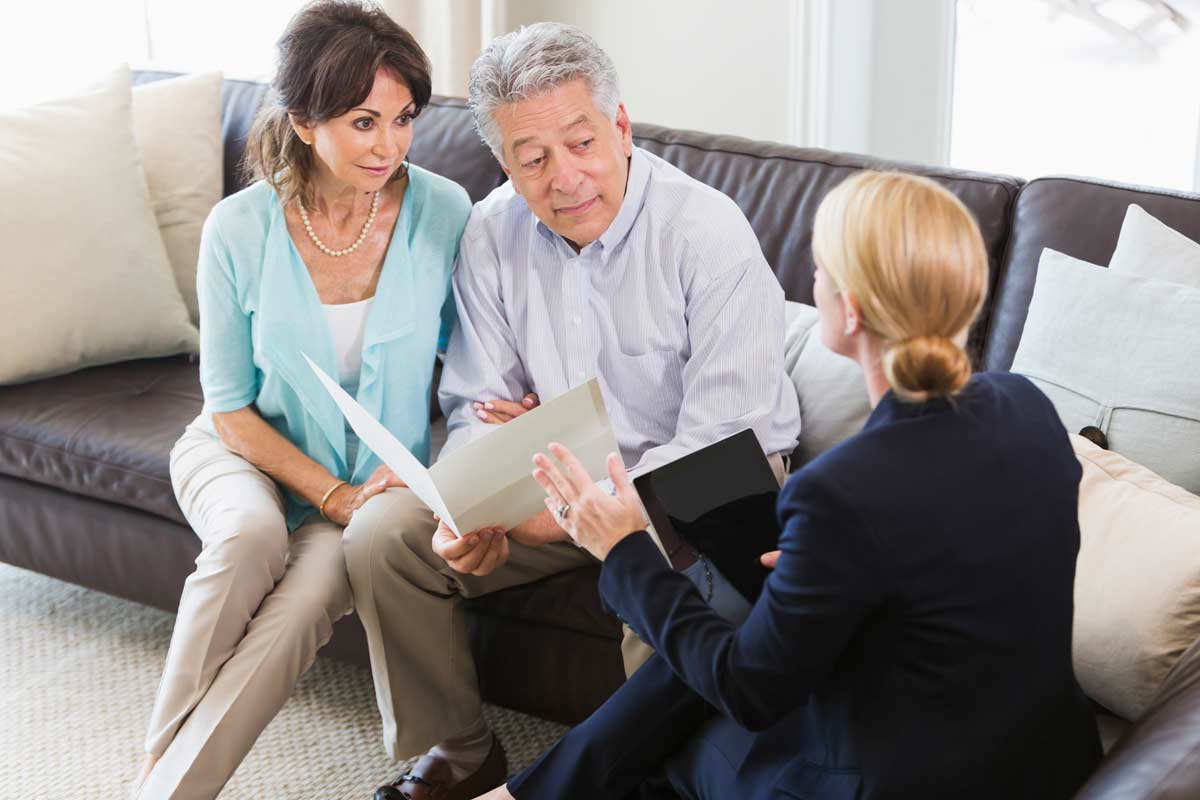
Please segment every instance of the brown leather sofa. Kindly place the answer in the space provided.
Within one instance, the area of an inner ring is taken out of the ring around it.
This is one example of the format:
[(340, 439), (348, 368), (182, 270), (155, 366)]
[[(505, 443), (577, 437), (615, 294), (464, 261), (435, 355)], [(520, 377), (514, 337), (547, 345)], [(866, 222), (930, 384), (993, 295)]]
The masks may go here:
[[(200, 547), (173, 500), (168, 474), (168, 451), (202, 404), (195, 360), (179, 357), (112, 364), (25, 385), (0, 388), (0, 560), (171, 611)], [(979, 220), (990, 257), (990, 299), (969, 340), (973, 358), (982, 369), (1009, 368), (1023, 327), (1041, 249), (1048, 246), (1095, 263), (1108, 263), (1128, 204), (1133, 201), (1191, 238), (1200, 239), (1200, 197), (1064, 177), (1034, 180), (882, 161), (864, 157), (635, 124), (636, 143), (731, 196), (746, 213), (789, 299), (812, 303), (811, 223), (818, 203), (845, 176), (863, 168), (899, 169), (933, 177), (957, 193)], [(622, 682), (619, 624), (601, 610), (595, 590), (596, 569), (582, 569), (470, 602), (473, 640), (484, 696), (492, 702), (569, 724), (582, 718)], [(1107, 717), (1117, 743), (1081, 795), (1088, 798), (1200, 797), (1200, 644), (1187, 652), (1146, 714), (1131, 726)], [(477, 201), (505, 178), (476, 136), (464, 101), (436, 96), (417, 124), (411, 161), (460, 182)], [(263, 84), (227, 80), (222, 95), (226, 194), (241, 187), (237, 166), (251, 117), (266, 93)], [(356, 616), (339, 622), (327, 652), (365, 664), (365, 640)], [(134, 76), (139, 83), (169, 76), (143, 72)]]

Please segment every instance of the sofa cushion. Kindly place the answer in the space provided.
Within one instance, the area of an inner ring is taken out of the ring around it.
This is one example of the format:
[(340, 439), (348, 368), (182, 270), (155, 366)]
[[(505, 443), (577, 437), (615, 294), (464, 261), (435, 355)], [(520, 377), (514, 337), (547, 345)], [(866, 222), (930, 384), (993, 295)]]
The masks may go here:
[(1194, 240), (1200, 240), (1200, 195), (1061, 177), (1035, 179), (1024, 186), (1018, 195), (1008, 244), (998, 283), (990, 294), (990, 311), (983, 362), (985, 370), (1006, 370), (1010, 367), (1023, 331), (1042, 252), (1050, 248), (1094, 264), (1109, 264), (1129, 205), (1134, 202), (1175, 231)]
[(1070, 438), (1083, 471), (1079, 499), (1080, 547), (1076, 572), (1073, 659), (1079, 683), (1091, 698), (1129, 721), (1138, 718), (1180, 656), (1200, 635), (1200, 499), (1114, 452), (1104, 450), (1079, 435)]
[(0, 241), (7, 243), (0, 261), (0, 295), (6, 301), (0, 323), (0, 383), (17, 383), (106, 363), (195, 351), (199, 339), (176, 285), (154, 215), (132, 127), (129, 69), (123, 67), (87, 93), (0, 114), (0, 195), (7, 199), (0, 220)]
[(94, 368), (18, 386), (0, 387), (0, 473), (62, 490), (137, 509), (186, 525), (173, 495), (168, 470), (169, 452), (187, 424), (198, 415), (202, 405), (197, 366), (185, 357), (133, 361)]
[(1160, 221), (1136, 204), (1131, 204), (1127, 211), (1116, 247), (1109, 265), (1113, 271), (1150, 277), (1200, 288), (1200, 244)]
[(1107, 270), (1048, 249), (1043, 257), (1032, 302), (1013, 370), (1026, 375), (1050, 398), (1070, 433), (1088, 426), (1097, 426), (1107, 434), (1111, 448), (1190, 492), (1200, 494), (1200, 374), (1200, 339), (1195, 336), (1195, 323), (1200, 317), (1200, 289)]
[(800, 404), (801, 428), (791, 466), (793, 471), (843, 440), (861, 431), (872, 409), (862, 370), (856, 362), (832, 352), (821, 343), (818, 310), (813, 306), (787, 301), (786, 306), (786, 321), (784, 363), (785, 369), (796, 389)]
[(159, 230), (168, 255), (178, 288), (194, 325), (199, 321), (196, 291), (196, 272), (203, 224), (212, 208), (222, 197), (222, 147), (220, 125), (221, 73), (209, 72), (135, 87), (132, 92), (133, 131), (137, 141)]

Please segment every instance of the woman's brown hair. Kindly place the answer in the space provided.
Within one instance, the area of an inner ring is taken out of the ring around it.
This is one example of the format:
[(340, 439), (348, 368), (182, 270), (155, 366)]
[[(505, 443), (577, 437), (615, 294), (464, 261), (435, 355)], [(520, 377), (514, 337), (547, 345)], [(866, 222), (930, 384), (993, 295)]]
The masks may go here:
[(840, 291), (847, 291), (859, 302), (863, 324), (883, 340), (882, 369), (896, 397), (911, 403), (955, 395), (968, 383), (972, 367), (963, 347), (969, 327), (983, 305), (987, 289), (988, 263), (983, 239), (973, 216), (957, 197), (930, 179), (906, 174), (865, 171), (852, 176), (829, 193), (818, 208), (814, 229), (813, 250), (818, 263)]
[[(284, 205), (296, 198), (311, 206), (311, 184), (315, 165), (312, 150), (295, 134), (289, 115), (306, 123), (320, 123), (339, 116), (362, 103), (371, 92), (377, 70), (384, 67), (407, 86), (414, 100), (414, 117), (428, 104), (431, 94), (431, 71), (428, 59), (414, 38), (376, 5), (352, 0), (317, 0), (294, 15), (278, 44), (279, 64), (269, 97), (257, 114), (248, 137), (243, 168), (250, 180), (263, 179), (274, 189)], [(389, 182), (404, 178), (406, 167), (397, 171)]]

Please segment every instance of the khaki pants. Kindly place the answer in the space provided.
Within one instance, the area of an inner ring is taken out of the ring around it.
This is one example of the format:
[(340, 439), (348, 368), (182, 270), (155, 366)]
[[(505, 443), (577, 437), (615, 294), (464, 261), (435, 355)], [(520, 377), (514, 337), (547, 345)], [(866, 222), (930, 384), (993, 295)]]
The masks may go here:
[(329, 640), (333, 622), (353, 609), (343, 553), (343, 528), (315, 517), (288, 535), (281, 492), (276, 483), (248, 462), (229, 452), (213, 433), (193, 423), (171, 452), (170, 473), (180, 508), (204, 547), (181, 595), (178, 614), (145, 744), (148, 753), (161, 757), (139, 795), (145, 800), (216, 797), (260, 734), (290, 696), (298, 679), (311, 665), (319, 648)]
[(483, 716), (477, 677), (468, 637), (462, 598), (479, 596), (596, 562), (584, 551), (566, 542), (531, 548), (511, 541), (509, 561), (488, 576), (462, 575), (452, 570), (431, 548), (436, 525), (429, 510), (408, 489), (390, 489), (355, 514), (354, 521), (346, 533), (344, 552), (359, 615), (366, 631), (378, 705), (382, 717), (385, 749), (393, 760), (411, 757), (476, 723)]
[[(382, 717), (385, 748), (393, 761), (414, 756), (477, 722), (483, 716), (477, 677), (468, 639), (462, 600), (533, 581), (548, 575), (596, 563), (589, 554), (567, 542), (533, 548), (510, 541), (510, 560), (487, 577), (458, 574), (431, 550), (436, 525), (429, 510), (408, 489), (390, 489), (357, 512), (344, 537), (344, 550), (357, 610), (366, 631), (378, 706)], [(625, 626), (622, 653), (627, 676), (632, 673), (654, 652)], [(783, 462), (777, 454), (769, 458), (782, 484)]]

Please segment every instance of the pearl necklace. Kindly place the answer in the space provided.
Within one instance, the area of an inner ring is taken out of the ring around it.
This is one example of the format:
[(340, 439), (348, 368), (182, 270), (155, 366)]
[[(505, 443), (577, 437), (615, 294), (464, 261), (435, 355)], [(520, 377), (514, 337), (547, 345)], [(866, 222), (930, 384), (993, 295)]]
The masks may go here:
[(380, 191), (375, 191), (370, 212), (357, 239), (353, 244), (340, 250), (332, 249), (322, 242), (313, 229), (302, 201), (297, 200), (300, 215), (305, 229), (313, 243), (322, 251), (331, 257), (339, 257), (353, 253), (364, 241), (375, 219), (379, 205)]

